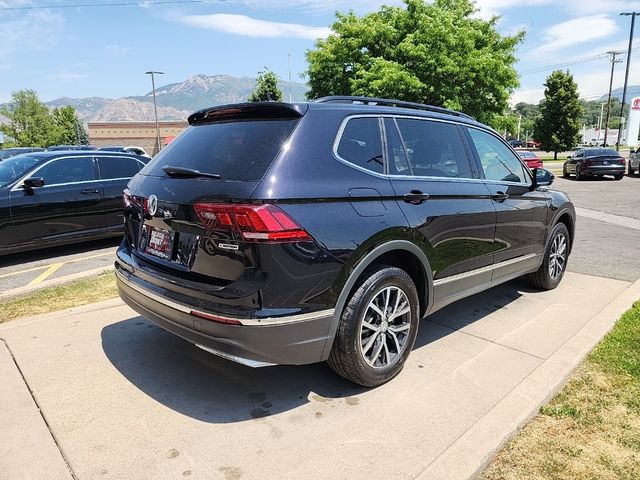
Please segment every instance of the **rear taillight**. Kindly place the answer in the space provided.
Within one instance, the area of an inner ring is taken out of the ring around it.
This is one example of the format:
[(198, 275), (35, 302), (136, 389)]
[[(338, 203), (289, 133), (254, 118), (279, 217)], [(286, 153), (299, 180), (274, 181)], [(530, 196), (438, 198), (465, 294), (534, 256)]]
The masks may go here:
[(140, 207), (140, 199), (137, 197), (131, 194), (128, 188), (123, 189), (123, 200), (124, 206), (125, 208), (130, 207), (133, 205)]
[(617, 163), (621, 165), (626, 165), (626, 162), (624, 158), (619, 158)]
[(307, 241), (311, 240), (310, 235), (283, 211), (273, 204), (252, 205), (242, 204), (233, 205), (221, 204), (197, 203), (194, 207), (196, 214), (207, 230), (226, 230), (238, 233), (247, 241), (258, 242), (288, 242)]

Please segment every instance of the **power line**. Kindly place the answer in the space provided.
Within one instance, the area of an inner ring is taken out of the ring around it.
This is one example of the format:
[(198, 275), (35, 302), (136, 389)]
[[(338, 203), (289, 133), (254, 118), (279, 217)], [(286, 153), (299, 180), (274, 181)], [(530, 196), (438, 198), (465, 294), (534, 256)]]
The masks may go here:
[[(532, 74), (539, 73), (546, 71), (564, 67), (603, 59), (607, 57), (607, 53), (602, 53), (600, 54), (591, 56), (562, 63), (538, 67), (533, 69), (524, 71), (519, 73), (520, 77), (521, 76)], [(640, 47), (636, 47), (630, 51), (635, 51), (640, 50)], [(626, 50), (621, 53), (627, 53)]]
[(210, 3), (212, 0), (157, 0), (155, 1), (130, 1), (111, 3), (95, 3), (73, 4), (47, 5), (37, 5), (13, 7), (0, 7), (0, 11), (23, 11), (30, 10), (53, 9), (83, 8), (106, 7), (138, 6), (155, 5), (184, 4)]

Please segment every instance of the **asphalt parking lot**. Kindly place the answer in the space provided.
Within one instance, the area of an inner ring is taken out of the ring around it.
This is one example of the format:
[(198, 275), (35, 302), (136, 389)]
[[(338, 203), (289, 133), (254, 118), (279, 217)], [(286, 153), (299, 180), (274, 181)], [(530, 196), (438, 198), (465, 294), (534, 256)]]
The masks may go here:
[(0, 292), (6, 293), (12, 290), (28, 287), (46, 286), (53, 280), (65, 277), (75, 277), (82, 274), (110, 267), (113, 263), (115, 258), (115, 249), (120, 242), (120, 238), (113, 238), (105, 240), (97, 241), (62, 247), (57, 247), (34, 251), (8, 255), (0, 257)]

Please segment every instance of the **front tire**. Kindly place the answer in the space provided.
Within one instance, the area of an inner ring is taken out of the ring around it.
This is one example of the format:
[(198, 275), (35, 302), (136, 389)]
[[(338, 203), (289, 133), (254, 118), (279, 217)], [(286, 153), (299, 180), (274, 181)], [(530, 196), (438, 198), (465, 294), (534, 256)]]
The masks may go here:
[(545, 290), (550, 290), (556, 288), (562, 279), (565, 273), (570, 250), (569, 234), (566, 226), (562, 223), (558, 223), (553, 229), (547, 246), (545, 250), (544, 259), (540, 267), (536, 272), (524, 276), (534, 287)]
[(386, 265), (380, 265), (365, 272), (363, 279), (352, 294), (341, 315), (328, 363), (335, 372), (347, 379), (362, 386), (371, 387), (380, 385), (390, 380), (400, 372), (415, 343), (420, 318), (418, 293), (412, 279), (404, 270)]
[(569, 178), (570, 175), (569, 174), (566, 169), (566, 166), (563, 166), (563, 170), (562, 174), (563, 178)]
[(580, 173), (578, 165), (576, 165), (575, 176), (576, 181), (580, 181), (584, 178), (583, 177)]
[[(631, 161), (629, 161), (628, 164), (628, 174), (629, 176), (633, 176), (635, 173), (634, 169), (632, 168)], [(640, 174), (640, 169), (639, 172)]]

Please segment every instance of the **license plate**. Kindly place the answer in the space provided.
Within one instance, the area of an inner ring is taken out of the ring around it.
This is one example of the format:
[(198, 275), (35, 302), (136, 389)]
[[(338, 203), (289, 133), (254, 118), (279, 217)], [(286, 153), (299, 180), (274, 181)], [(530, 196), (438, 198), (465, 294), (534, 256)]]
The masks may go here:
[(152, 227), (148, 226), (147, 229), (147, 239), (145, 252), (159, 257), (165, 259), (169, 259), (171, 255), (172, 243), (172, 237), (170, 232)]
[(605, 165), (609, 165), (609, 161), (603, 161), (602, 164)]

